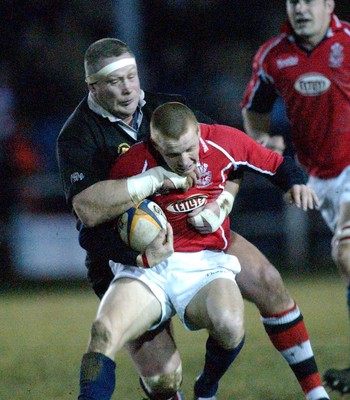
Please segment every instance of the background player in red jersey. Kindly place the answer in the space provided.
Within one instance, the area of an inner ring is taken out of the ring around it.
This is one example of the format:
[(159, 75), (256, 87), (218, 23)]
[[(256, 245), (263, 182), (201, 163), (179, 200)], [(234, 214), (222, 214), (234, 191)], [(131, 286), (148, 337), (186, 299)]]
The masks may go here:
[[(242, 106), (243, 119), (246, 132), (264, 145), (281, 153), (284, 149), (283, 137), (270, 137), (268, 133), (272, 108), (278, 94), (283, 98), (291, 126), (293, 141), (298, 159), (308, 172), (309, 176), (308, 185), (316, 191), (320, 200), (320, 211), (325, 221), (334, 234), (332, 242), (332, 256), (347, 284), (347, 302), (350, 310), (350, 121), (350, 25), (338, 19), (333, 12), (335, 4), (333, 0), (286, 0), (288, 21), (282, 28), (281, 34), (262, 45), (255, 57), (253, 65), (253, 75), (246, 90)], [(350, 393), (350, 368), (343, 370), (329, 369), (323, 378), (330, 387), (344, 393)]]
[[(93, 379), (81, 381), (80, 399), (109, 399), (114, 385), (114, 366), (113, 359), (117, 351), (129, 340), (135, 338), (153, 325), (159, 323), (177, 313), (189, 329), (207, 328), (209, 335), (206, 348), (206, 359), (203, 371), (195, 385), (195, 400), (215, 400), (219, 381), (242, 347), (242, 314), (243, 304), (237, 288), (230, 278), (232, 272), (238, 272), (232, 260), (237, 258), (224, 254), (222, 250), (227, 249), (230, 235), (229, 218), (213, 232), (203, 235), (195, 229), (201, 220), (195, 218), (203, 213), (201, 202), (193, 200), (206, 198), (209, 205), (222, 195), (224, 187), (231, 171), (248, 168), (264, 174), (286, 191), (289, 201), (301, 205), (306, 209), (312, 209), (317, 202), (315, 192), (304, 185), (304, 175), (292, 161), (264, 148), (236, 129), (218, 125), (199, 125), (192, 111), (182, 103), (167, 103), (155, 109), (151, 122), (151, 141), (134, 145), (128, 152), (118, 158), (111, 172), (111, 177), (118, 178), (123, 185), (121, 196), (130, 199), (135, 203), (149, 196), (162, 207), (173, 227), (175, 253), (166, 260), (150, 269), (133, 267), (110, 262), (116, 277), (103, 299), (93, 326), (88, 350), (83, 359), (84, 368), (92, 369), (96, 360), (90, 355), (97, 352), (104, 354), (103, 365)], [(166, 177), (167, 167), (180, 176), (195, 178), (194, 185), (184, 193), (181, 189), (164, 191), (164, 183), (159, 181), (160, 174)], [(329, 399), (323, 387), (315, 387), (307, 395), (309, 399)], [(181, 213), (173, 206), (174, 202), (188, 205), (191, 201), (192, 209)], [(299, 347), (307, 346), (308, 337), (299, 337)]]
[[(88, 269), (88, 278), (96, 294), (102, 298), (113, 278), (108, 259), (135, 264), (140, 261), (140, 255), (127, 249), (111, 226), (111, 221), (125, 209), (125, 204), (120, 197), (119, 182), (108, 178), (113, 161), (134, 143), (148, 138), (150, 118), (155, 108), (161, 104), (171, 101), (186, 101), (182, 96), (148, 92), (141, 90), (135, 56), (125, 43), (113, 38), (105, 38), (93, 43), (87, 50), (84, 60), (89, 93), (82, 100), (63, 127), (57, 140), (57, 150), (60, 173), (67, 201), (77, 217), (77, 227), (79, 231), (79, 243), (86, 251), (86, 265)], [(319, 374), (310, 346), (299, 347), (298, 336), (307, 337), (308, 333), (301, 313), (285, 286), (279, 273), (259, 250), (241, 236), (231, 231), (231, 243), (227, 253), (238, 256), (241, 266), (241, 271), (236, 280), (244, 298), (254, 303), (263, 317), (263, 325), (271, 341), (287, 362), (305, 393), (318, 384)], [(164, 386), (181, 381), (181, 360), (169, 324), (165, 325), (127, 346), (140, 376), (140, 382), (147, 387), (148, 397), (159, 397)], [(159, 238), (159, 242), (147, 248), (146, 253), (150, 263), (154, 264), (166, 258), (172, 252), (172, 244)], [(210, 119), (197, 112), (198, 121), (210, 123)], [(296, 347), (298, 358), (293, 357)], [(100, 363), (97, 355), (95, 363)]]

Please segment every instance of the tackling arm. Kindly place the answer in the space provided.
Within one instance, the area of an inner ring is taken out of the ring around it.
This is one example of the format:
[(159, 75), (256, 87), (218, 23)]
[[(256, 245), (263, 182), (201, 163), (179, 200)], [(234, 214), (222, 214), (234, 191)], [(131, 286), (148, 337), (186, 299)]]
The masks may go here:
[(92, 227), (105, 222), (112, 220), (137, 203), (158, 191), (160, 188), (173, 189), (182, 189), (185, 191), (196, 183), (196, 175), (191, 175), (184, 177), (178, 175), (159, 166), (148, 170), (140, 174), (125, 179), (109, 180), (103, 181), (96, 183), (74, 196), (73, 201), (73, 207), (75, 212), (83, 224), (87, 227)]
[(107, 180), (98, 182), (85, 189), (73, 197), (72, 203), (74, 211), (83, 224), (87, 227), (92, 227), (111, 220), (133, 206), (133, 203), (128, 192), (127, 187), (126, 179), (119, 180)]

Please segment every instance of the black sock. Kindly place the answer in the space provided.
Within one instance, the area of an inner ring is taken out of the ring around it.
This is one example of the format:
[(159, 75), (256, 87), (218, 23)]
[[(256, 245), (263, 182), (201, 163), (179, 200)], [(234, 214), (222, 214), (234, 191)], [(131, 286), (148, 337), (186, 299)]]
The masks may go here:
[(80, 374), (80, 392), (78, 400), (110, 400), (113, 394), (115, 386), (115, 370), (116, 366), (115, 362), (101, 353), (96, 353), (93, 352), (87, 353), (82, 358)]
[(219, 381), (236, 358), (242, 348), (244, 343), (244, 339), (233, 349), (228, 350), (219, 345), (215, 340), (209, 337), (206, 344), (205, 366), (203, 372), (197, 380), (195, 384), (195, 395), (198, 397), (211, 397), (215, 395), (217, 391)]

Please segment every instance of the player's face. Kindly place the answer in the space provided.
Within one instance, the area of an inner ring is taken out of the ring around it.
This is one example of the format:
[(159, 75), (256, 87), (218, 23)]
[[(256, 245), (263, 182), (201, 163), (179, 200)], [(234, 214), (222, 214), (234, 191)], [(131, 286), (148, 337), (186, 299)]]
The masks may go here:
[(287, 0), (286, 2), (288, 18), (296, 34), (303, 40), (305, 44), (309, 44), (311, 47), (315, 46), (321, 41), (325, 35), (329, 26), (331, 15), (334, 9), (334, 0)]
[[(101, 106), (112, 114), (128, 123), (132, 118), (138, 104), (140, 96), (140, 82), (136, 65), (129, 65), (116, 70), (100, 80), (96, 83), (90, 86), (90, 90), (96, 100)], [(107, 58), (101, 68), (111, 63), (132, 56), (127, 53), (124, 56)]]
[(181, 175), (188, 175), (195, 171), (199, 158), (199, 134), (198, 125), (191, 125), (181, 136), (179, 139), (168, 138), (159, 134), (152, 138), (155, 146), (171, 170)]

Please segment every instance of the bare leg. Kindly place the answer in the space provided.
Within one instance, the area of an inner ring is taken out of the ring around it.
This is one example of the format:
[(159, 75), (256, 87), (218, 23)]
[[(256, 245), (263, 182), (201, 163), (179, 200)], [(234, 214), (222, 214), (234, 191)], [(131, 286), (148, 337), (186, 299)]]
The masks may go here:
[(126, 344), (126, 348), (132, 358), (140, 376), (142, 386), (149, 397), (157, 399), (168, 398), (175, 395), (180, 388), (182, 380), (182, 368), (180, 355), (176, 347), (172, 329), (171, 321), (169, 321), (155, 330), (147, 332), (139, 338)]
[(228, 279), (216, 279), (201, 289), (191, 301), (186, 310), (186, 320), (187, 324), (195, 329), (206, 328), (209, 334), (206, 345), (205, 364), (202, 372), (196, 381), (194, 388), (194, 399), (205, 398), (216, 399), (216, 394), (219, 385), (219, 381), (236, 358), (243, 346), (244, 340), (244, 331), (243, 314), (244, 308), (242, 296), (235, 282)]
[[(349, 315), (350, 317), (350, 202), (340, 204), (340, 208), (339, 217), (335, 234), (332, 241), (332, 257), (337, 267), (347, 286), (347, 303)], [(324, 375), (325, 382), (331, 389), (336, 390), (343, 394), (350, 393), (350, 368), (342, 369), (335, 369), (333, 368), (326, 371)]]
[(254, 303), (260, 311), (265, 329), (273, 345), (282, 355), (289, 365), (308, 399), (325, 399), (329, 398), (323, 386), (314, 357), (306, 327), (299, 309), (285, 287), (282, 278), (276, 269), (256, 247), (236, 233), (231, 232), (232, 242), (227, 252), (237, 256), (241, 264), (242, 270), (237, 276), (236, 280), (244, 298)]
[(96, 318), (92, 326), (88, 350), (83, 357), (81, 365), (79, 400), (110, 400), (113, 394), (115, 385), (115, 365), (114, 358), (117, 352), (129, 341), (138, 337), (158, 321), (161, 316), (161, 306), (158, 300), (148, 288), (139, 281), (130, 279), (121, 279), (111, 284), (100, 304)]
[(226, 253), (234, 255), (239, 259), (242, 270), (236, 277), (236, 281), (244, 298), (249, 301), (254, 303), (262, 314), (273, 314), (282, 312), (294, 306), (294, 302), (284, 284), (280, 274), (277, 270), (259, 250), (255, 246), (238, 234), (231, 231), (231, 245)]

